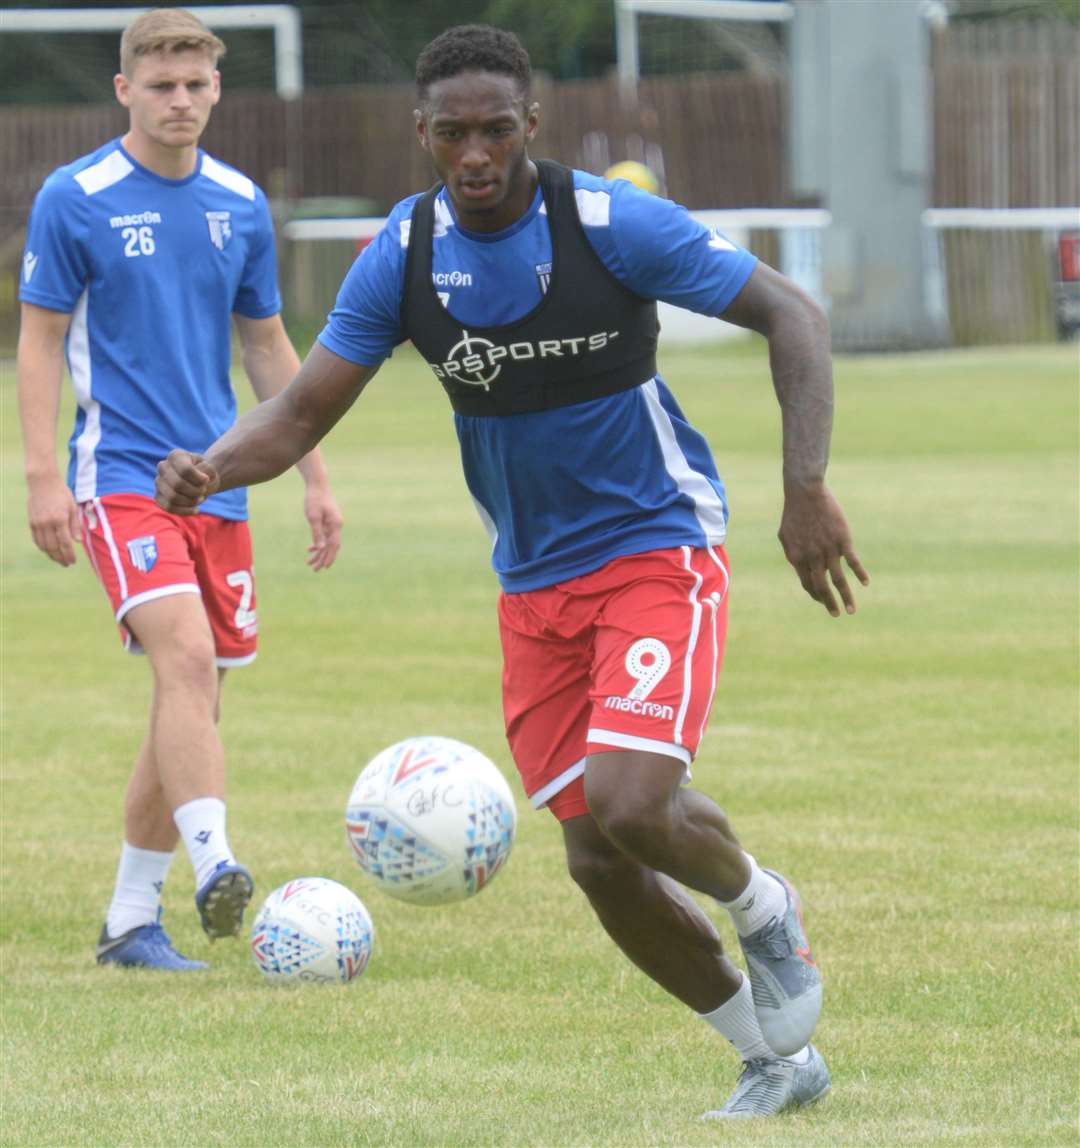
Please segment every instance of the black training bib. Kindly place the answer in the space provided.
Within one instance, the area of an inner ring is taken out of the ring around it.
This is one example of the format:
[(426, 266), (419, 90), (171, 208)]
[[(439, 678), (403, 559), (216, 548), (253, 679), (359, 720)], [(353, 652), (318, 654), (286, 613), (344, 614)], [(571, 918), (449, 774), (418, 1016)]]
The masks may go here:
[(432, 246), (435, 200), (441, 184), (431, 189), (414, 205), (406, 262), (403, 331), (437, 375), (457, 413), (473, 416), (502, 416), (543, 410), (579, 403), (638, 386), (655, 375), (658, 326), (655, 302), (641, 298), (615, 280), (587, 240), (578, 214), (571, 169), (551, 161), (536, 161), (552, 242), (552, 272), (546, 293), (532, 311), (513, 323), (496, 327), (465, 326), (455, 321), (438, 299), (432, 279)]

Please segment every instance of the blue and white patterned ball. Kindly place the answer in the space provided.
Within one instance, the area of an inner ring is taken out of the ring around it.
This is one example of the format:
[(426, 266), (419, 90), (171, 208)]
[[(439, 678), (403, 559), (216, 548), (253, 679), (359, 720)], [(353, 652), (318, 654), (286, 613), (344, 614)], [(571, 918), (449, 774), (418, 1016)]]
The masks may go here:
[(302, 877), (285, 883), (268, 895), (256, 915), (251, 932), (251, 948), (254, 962), (269, 980), (334, 983), (348, 983), (363, 972), (371, 955), (374, 938), (374, 928), (370, 915), (359, 897), (344, 885), (326, 878)]
[(517, 810), (508, 783), (496, 766), (477, 749), (446, 737), (427, 736), (407, 739), (383, 750), (364, 767), (350, 794), (345, 816), (348, 839), (358, 865), (385, 892), (398, 899), (420, 905), (448, 904), (473, 896), (488, 884), (508, 860), (516, 832)]

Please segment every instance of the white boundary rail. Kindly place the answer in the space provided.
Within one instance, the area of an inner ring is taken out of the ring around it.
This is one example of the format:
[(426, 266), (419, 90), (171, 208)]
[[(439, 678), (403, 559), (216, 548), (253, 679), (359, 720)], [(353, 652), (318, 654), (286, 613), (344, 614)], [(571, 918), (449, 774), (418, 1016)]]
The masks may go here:
[[(822, 293), (821, 234), (831, 221), (830, 212), (818, 209), (721, 209), (690, 211), (691, 216), (707, 227), (716, 229), (741, 246), (749, 246), (751, 229), (777, 229), (780, 233), (780, 270), (814, 297), (824, 302)], [(283, 228), (284, 239), (292, 241), (353, 241), (359, 244), (374, 237), (386, 223), (384, 217), (355, 217), (334, 219), (308, 219), (289, 221)], [(665, 339), (682, 343), (705, 342), (747, 334), (732, 325), (661, 302), (657, 308)]]
[(939, 208), (926, 210), (922, 216), (923, 225), (933, 229), (1044, 230), (1048, 231), (1080, 228), (1080, 206), (1053, 208), (1003, 208), (995, 209), (973, 208)]
[[(715, 228), (742, 246), (749, 246), (752, 230), (776, 230), (779, 235), (779, 270), (828, 307), (824, 288), (823, 237), (832, 220), (829, 211), (818, 209), (722, 209), (694, 211), (689, 213), (706, 227)], [(929, 304), (943, 315), (949, 312), (943, 236), (948, 231), (1022, 232), (1041, 231), (1048, 237), (1063, 232), (1080, 231), (1080, 207), (1005, 209), (934, 208), (923, 212), (924, 286)], [(293, 220), (284, 226), (284, 238), (293, 241), (351, 241), (359, 245), (375, 236), (385, 224), (384, 217), (358, 217), (354, 218)], [(675, 342), (704, 342), (739, 334), (738, 328), (661, 303), (660, 314), (665, 338)], [(1060, 294), (1074, 291), (1073, 286), (1050, 285), (1049, 290)], [(1080, 316), (1080, 301), (1068, 304)]]
[[(819, 230), (828, 226), (831, 221), (830, 212), (819, 209), (716, 209), (690, 212), (691, 216), (706, 226), (725, 232), (755, 229), (802, 229)], [(358, 240), (373, 238), (386, 222), (385, 217), (354, 217), (350, 218), (319, 218), (296, 220), (286, 223), (283, 230), (285, 238), (292, 240)]]
[[(276, 93), (285, 100), (297, 99), (303, 92), (302, 32), (299, 9), (290, 4), (253, 4), (249, 5), (194, 5), (187, 7), (210, 28), (270, 28), (274, 35)], [(122, 30), (138, 15), (150, 9), (137, 7), (119, 8), (51, 8), (37, 9), (15, 8), (0, 12), (0, 33), (72, 33)]]

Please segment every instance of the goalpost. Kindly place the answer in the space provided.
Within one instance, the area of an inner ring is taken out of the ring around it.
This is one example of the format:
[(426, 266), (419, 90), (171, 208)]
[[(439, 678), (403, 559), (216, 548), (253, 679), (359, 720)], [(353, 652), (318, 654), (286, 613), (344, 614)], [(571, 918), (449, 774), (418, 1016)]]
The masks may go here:
[[(299, 9), (289, 4), (251, 4), (247, 5), (192, 5), (187, 8), (211, 28), (265, 28), (273, 31), (276, 93), (284, 100), (295, 100), (303, 93), (302, 28)], [(50, 8), (40, 9), (12, 8), (0, 14), (0, 33), (65, 33), (121, 31), (137, 16), (151, 9), (144, 7), (126, 8)]]
[(616, 40), (616, 65), (621, 87), (625, 95), (632, 96), (640, 76), (640, 44), (638, 28), (639, 17), (646, 15), (691, 19), (724, 20), (764, 23), (785, 23), (793, 19), (794, 7), (790, 0), (614, 0)]

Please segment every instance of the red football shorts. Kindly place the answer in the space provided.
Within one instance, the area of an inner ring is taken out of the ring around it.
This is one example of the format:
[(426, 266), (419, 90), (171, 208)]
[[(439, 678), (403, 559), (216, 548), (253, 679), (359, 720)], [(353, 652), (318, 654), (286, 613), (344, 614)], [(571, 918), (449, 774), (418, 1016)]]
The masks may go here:
[(126, 650), (141, 654), (141, 648), (122, 620), (131, 609), (153, 599), (181, 593), (200, 594), (213, 632), (218, 666), (240, 666), (255, 660), (257, 623), (251, 538), (247, 523), (204, 514), (188, 517), (177, 517), (159, 508), (151, 497), (133, 494), (108, 494), (82, 504), (83, 544), (91, 563), (110, 599)]
[(722, 659), (725, 636), (729, 571), (724, 549), (683, 547), (617, 558), (595, 572), (534, 591), (500, 595), (499, 618), (504, 661), (503, 696), (507, 738), (526, 791), (534, 807), (548, 806), (560, 821), (588, 812), (583, 780), (587, 755), (617, 749), (643, 750), (675, 757), (688, 769), (707, 725)]

